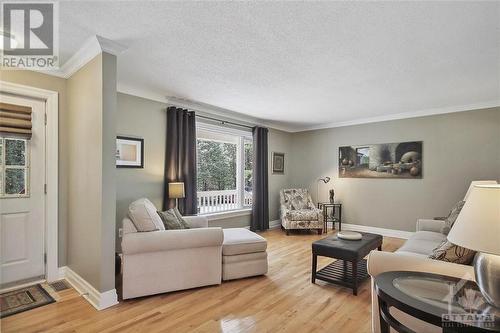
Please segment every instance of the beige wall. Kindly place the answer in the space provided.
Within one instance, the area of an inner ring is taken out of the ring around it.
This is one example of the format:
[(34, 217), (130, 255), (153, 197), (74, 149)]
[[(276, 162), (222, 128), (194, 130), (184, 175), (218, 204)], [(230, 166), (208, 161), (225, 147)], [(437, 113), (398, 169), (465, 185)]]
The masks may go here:
[(69, 151), (68, 138), (69, 134), (68, 125), (68, 120), (69, 116), (66, 101), (67, 97), (66, 88), (66, 81), (65, 79), (30, 71), (20, 70), (0, 70), (0, 80), (58, 92), (59, 114), (59, 166), (59, 175), (58, 180), (59, 184), (58, 213), (58, 263), (59, 267), (66, 265), (66, 244), (68, 205), (67, 199), (68, 197), (68, 171)]
[(98, 290), (103, 291), (114, 289), (114, 260), (113, 262), (115, 212), (114, 157), (116, 97), (116, 58), (110, 55), (102, 54), (97, 56), (67, 80), (67, 87), (70, 133), (69, 138), (68, 213), (68, 237), (67, 258), (68, 266)]
[(116, 162), (117, 108), (117, 57), (107, 53), (102, 53), (102, 89), (103, 93), (102, 106), (102, 189), (101, 224), (102, 235), (101, 242), (101, 260), (100, 264), (101, 270), (101, 291), (115, 289), (115, 245), (116, 223)]
[[(144, 169), (126, 168), (116, 168), (117, 185), (116, 202), (116, 219), (117, 229), (122, 227), (122, 219), (126, 216), (128, 207), (131, 202), (142, 197), (148, 197), (160, 210), (162, 206), (165, 156), (166, 124), (166, 104), (130, 95), (118, 93), (117, 134), (125, 136), (144, 138)], [(117, 247), (120, 241), (117, 237)]]
[[(279, 197), (279, 191), (285, 188), (289, 188), (292, 183), (292, 165), (291, 160), (292, 156), (292, 134), (278, 130), (270, 129), (268, 141), (269, 159), (269, 218), (271, 222), (279, 219), (279, 210), (280, 206)], [(285, 174), (272, 174), (272, 152), (278, 152), (285, 153)]]
[[(309, 187), (314, 197), (316, 189), (316, 179), (322, 176), (332, 176), (332, 182), (321, 186), (320, 195), (321, 200), (328, 200), (328, 189), (334, 187), (337, 199), (343, 202), (343, 222), (392, 229), (414, 231), (416, 218), (430, 218), (446, 214), (453, 204), (463, 197), (471, 180), (483, 179), (500, 179), (500, 108), (481, 110), (375, 123), (296, 133), (292, 137), (292, 182), (299, 186)], [(338, 146), (423, 140), (423, 179), (370, 179), (338, 178)]]
[[(117, 169), (117, 228), (121, 228), (121, 220), (126, 216), (128, 205), (133, 201), (141, 197), (148, 197), (160, 209), (162, 205), (163, 191), (163, 182), (166, 134), (166, 104), (130, 95), (118, 93), (118, 110), (117, 131), (119, 135), (132, 136), (144, 138), (145, 142), (145, 169)], [(291, 135), (292, 134), (271, 129), (269, 135), (269, 195), (270, 201), (269, 208), (270, 220), (275, 220), (279, 218), (278, 212), (279, 208), (279, 190), (289, 183), (290, 171)], [(210, 226), (235, 227), (244, 227), (250, 225), (250, 215), (210, 221)], [(285, 153), (285, 175), (272, 175), (271, 170), (271, 155), (272, 151)]]

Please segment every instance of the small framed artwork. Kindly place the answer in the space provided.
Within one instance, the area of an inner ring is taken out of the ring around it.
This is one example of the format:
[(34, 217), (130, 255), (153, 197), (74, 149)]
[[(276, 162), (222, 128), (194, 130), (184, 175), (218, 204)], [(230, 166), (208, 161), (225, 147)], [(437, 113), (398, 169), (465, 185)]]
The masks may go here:
[(285, 158), (285, 153), (273, 152), (272, 155), (272, 173), (275, 174), (284, 174)]
[(116, 164), (117, 168), (144, 168), (144, 139), (138, 138), (129, 137), (121, 136), (117, 136), (116, 143)]

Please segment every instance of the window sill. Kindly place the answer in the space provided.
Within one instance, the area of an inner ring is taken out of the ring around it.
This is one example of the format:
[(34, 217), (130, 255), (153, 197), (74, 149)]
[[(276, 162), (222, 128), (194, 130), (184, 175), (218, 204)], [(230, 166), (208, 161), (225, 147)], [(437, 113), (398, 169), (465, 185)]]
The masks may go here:
[(220, 212), (210, 213), (201, 214), (198, 216), (203, 216), (208, 218), (209, 221), (224, 219), (236, 217), (243, 216), (251, 215), (252, 211), (252, 208), (243, 208), (241, 209), (233, 210)]

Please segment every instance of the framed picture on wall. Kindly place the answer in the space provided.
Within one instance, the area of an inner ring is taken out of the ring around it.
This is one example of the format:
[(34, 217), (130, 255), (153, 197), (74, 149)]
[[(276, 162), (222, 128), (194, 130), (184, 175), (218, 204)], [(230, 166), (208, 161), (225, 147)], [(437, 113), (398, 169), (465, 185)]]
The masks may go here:
[(285, 158), (285, 153), (273, 152), (272, 155), (272, 173), (275, 174), (284, 174)]
[(136, 138), (123, 136), (117, 136), (116, 143), (116, 164), (117, 168), (144, 168), (144, 139), (140, 138)]
[(423, 141), (412, 141), (410, 142), (403, 142), (376, 144), (370, 144), (358, 146), (349, 146), (339, 147), (339, 178), (372, 178), (421, 179), (423, 174)]

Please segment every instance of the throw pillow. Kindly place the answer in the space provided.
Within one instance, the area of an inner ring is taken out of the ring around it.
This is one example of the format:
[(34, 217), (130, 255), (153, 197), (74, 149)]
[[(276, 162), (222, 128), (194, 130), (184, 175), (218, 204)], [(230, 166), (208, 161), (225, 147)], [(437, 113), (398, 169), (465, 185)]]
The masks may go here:
[(449, 262), (459, 264), (470, 265), (472, 262), (476, 253), (477, 252), (454, 244), (446, 240), (433, 250), (433, 253), (428, 258), (432, 259)]
[(179, 222), (183, 225), (184, 229), (188, 229), (190, 228), (189, 224), (185, 221), (177, 207), (176, 206), (173, 210)]
[(161, 212), (159, 211), (157, 212), (164, 224), (166, 230), (186, 229), (182, 223), (180, 222), (175, 213), (173, 209), (169, 209), (168, 211)]
[(156, 212), (156, 208), (152, 202), (145, 198), (141, 198), (131, 203), (128, 210), (128, 215), (138, 231), (141, 232), (161, 230), (165, 229), (163, 224), (160, 218)]
[(452, 209), (448, 215), (444, 220), (445, 221), (444, 225), (441, 230), (441, 231), (444, 235), (448, 235), (459, 214), (463, 207), (465, 203), (465, 201), (459, 201)]

